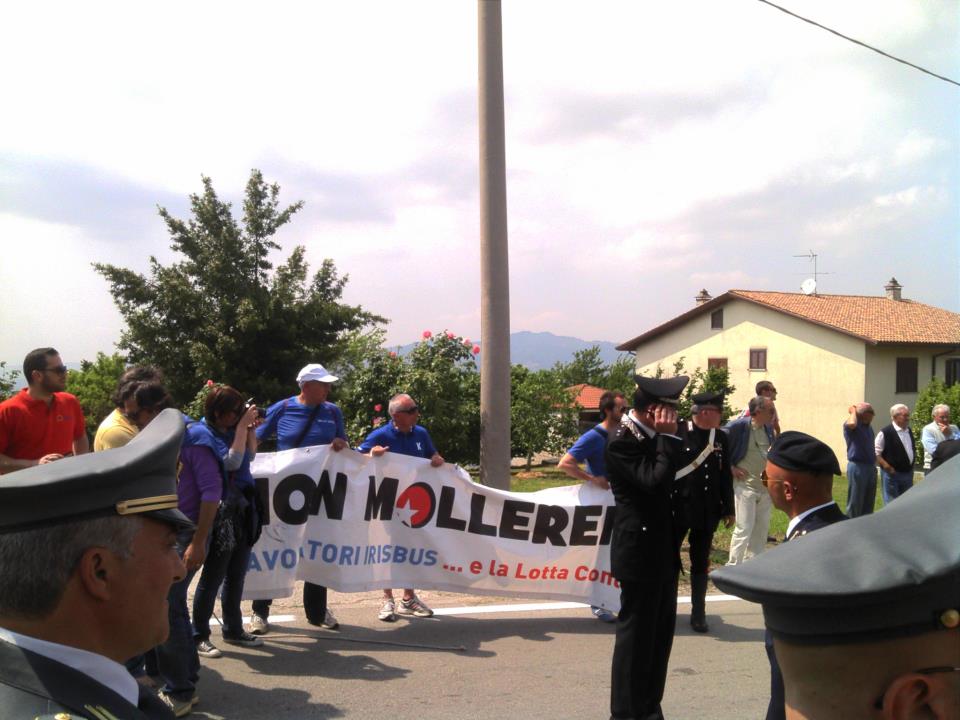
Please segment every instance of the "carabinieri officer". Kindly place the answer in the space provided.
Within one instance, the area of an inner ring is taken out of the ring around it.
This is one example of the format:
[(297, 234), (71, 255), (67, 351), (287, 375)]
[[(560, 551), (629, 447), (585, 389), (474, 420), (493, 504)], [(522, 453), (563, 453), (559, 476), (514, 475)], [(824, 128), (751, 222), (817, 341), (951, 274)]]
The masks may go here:
[(177, 509), (176, 466), (184, 424), (178, 411), (166, 409), (126, 446), (22, 470), (0, 482), (0, 567), (4, 568), (0, 591), (0, 715), (12, 718), (70, 718), (140, 720), (174, 718), (171, 710), (129, 674), (122, 662), (164, 642), (168, 633), (167, 593), (171, 585), (185, 576), (185, 568), (176, 550), (177, 529), (194, 525)]
[(670, 498), (672, 486), (681, 461), (682, 444), (677, 435), (676, 401), (689, 380), (687, 376), (659, 379), (636, 376), (637, 389), (634, 395), (633, 408), (611, 435), (606, 452), (607, 475), (616, 501), (616, 514), (610, 547), (611, 569), (621, 588), (621, 609), (618, 617), (612, 667), (611, 718), (663, 718), (660, 703), (663, 695), (676, 618), (677, 586), (680, 565)]

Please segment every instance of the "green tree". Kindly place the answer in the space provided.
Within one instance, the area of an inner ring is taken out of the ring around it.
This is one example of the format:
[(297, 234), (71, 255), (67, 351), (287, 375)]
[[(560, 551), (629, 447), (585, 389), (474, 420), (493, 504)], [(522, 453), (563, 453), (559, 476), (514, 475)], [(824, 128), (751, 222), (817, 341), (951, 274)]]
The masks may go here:
[(17, 378), (21, 375), (20, 371), (15, 369), (7, 370), (5, 361), (0, 361), (0, 402), (9, 398), (15, 394), (15, 388), (17, 384)]
[(606, 377), (602, 386), (607, 389), (622, 392), (628, 399), (632, 399), (636, 386), (634, 378), (636, 373), (635, 360), (633, 356), (626, 354), (622, 354), (606, 368)]
[(230, 384), (264, 404), (286, 394), (298, 369), (308, 362), (320, 360), (331, 365), (345, 349), (348, 333), (385, 319), (340, 301), (347, 278), (338, 276), (333, 260), (326, 259), (310, 279), (303, 246), (297, 246), (276, 270), (267, 257), (281, 246), (272, 238), (303, 205), (301, 201), (280, 209), (278, 184), (267, 185), (258, 169), (252, 171), (246, 187), (241, 220), (234, 219), (231, 204), (219, 199), (208, 177), (202, 177), (203, 193), (190, 195), (191, 217), (184, 221), (158, 208), (180, 260), (166, 266), (150, 256), (149, 276), (102, 262), (93, 265), (109, 282), (111, 293), (127, 325), (119, 343), (132, 363), (152, 363), (164, 369), (168, 389), (180, 403), (188, 402), (208, 379)]
[(76, 395), (84, 413), (87, 432), (91, 437), (95, 436), (98, 427), (104, 418), (112, 412), (115, 406), (112, 399), (120, 377), (127, 368), (125, 360), (120, 354), (115, 353), (109, 356), (102, 352), (98, 352), (95, 361), (82, 360), (80, 370), (72, 370), (68, 371), (66, 391)]
[(567, 387), (584, 383), (603, 388), (607, 378), (607, 369), (600, 356), (601, 351), (599, 346), (595, 345), (585, 349), (575, 351), (573, 358), (569, 363), (556, 363), (552, 369), (562, 383)]
[(533, 455), (539, 452), (561, 453), (577, 435), (577, 419), (579, 408), (571, 403), (570, 394), (566, 391), (567, 379), (555, 370), (543, 370), (534, 372), (520, 365), (513, 365), (511, 369), (511, 442), (513, 455), (525, 457), (527, 461), (526, 468), (530, 469)]

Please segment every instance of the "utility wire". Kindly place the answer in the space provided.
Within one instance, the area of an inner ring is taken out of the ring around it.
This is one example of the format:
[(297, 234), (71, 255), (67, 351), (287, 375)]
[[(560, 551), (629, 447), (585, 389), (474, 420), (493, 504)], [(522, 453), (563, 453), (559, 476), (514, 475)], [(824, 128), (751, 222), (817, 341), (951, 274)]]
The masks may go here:
[(819, 23), (797, 14), (768, 0), (759, 0), (759, 1), (798, 19), (820, 28), (851, 42), (861, 46), (893, 60), (916, 69), (922, 72), (949, 83), (960, 86), (960, 82), (938, 74), (872, 46), (843, 34)]

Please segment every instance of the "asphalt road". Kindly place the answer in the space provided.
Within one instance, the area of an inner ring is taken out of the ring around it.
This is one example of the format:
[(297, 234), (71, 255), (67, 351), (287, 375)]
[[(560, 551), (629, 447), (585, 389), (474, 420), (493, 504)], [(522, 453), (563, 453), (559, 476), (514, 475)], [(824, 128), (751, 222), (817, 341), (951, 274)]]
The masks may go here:
[[(192, 717), (280, 720), (310, 718), (433, 720), (456, 718), (579, 719), (608, 717), (613, 626), (597, 621), (586, 608), (484, 612), (494, 603), (521, 605), (524, 601), (472, 597), (445, 593), (420, 593), (436, 610), (447, 613), (430, 619), (402, 618), (392, 625), (376, 619), (377, 594), (331, 595), (330, 604), (341, 624), (337, 631), (324, 630), (307, 625), (298, 606), (299, 590), (292, 600), (275, 602), (273, 614), (293, 618), (277, 624), (261, 648), (245, 649), (220, 644), (216, 627), (211, 638), (225, 651), (220, 659), (204, 659), (198, 691), (201, 697)], [(708, 603), (709, 635), (697, 635), (688, 628), (689, 605), (682, 598), (663, 708), (668, 718), (737, 720), (764, 717), (769, 677), (763, 642), (762, 617), (758, 606), (735, 600)]]

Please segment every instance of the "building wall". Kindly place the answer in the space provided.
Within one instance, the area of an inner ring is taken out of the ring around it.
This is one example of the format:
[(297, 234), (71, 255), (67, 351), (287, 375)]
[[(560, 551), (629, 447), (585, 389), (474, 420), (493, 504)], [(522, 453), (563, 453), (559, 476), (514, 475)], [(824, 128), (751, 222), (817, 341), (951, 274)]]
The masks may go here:
[[(641, 345), (636, 352), (638, 372), (654, 375), (658, 364), (669, 374), (675, 361), (683, 356), (686, 372), (692, 372), (698, 367), (707, 368), (709, 358), (727, 358), (731, 383), (737, 388), (729, 402), (735, 408), (743, 408), (753, 395), (756, 382), (770, 379), (778, 389), (778, 408), (782, 430), (800, 430), (816, 436), (832, 447), (843, 465), (846, 455), (841, 426), (846, 417), (849, 405), (862, 399), (864, 392), (866, 347), (864, 342), (838, 332), (741, 300), (733, 300), (724, 305), (724, 329), (713, 331), (709, 312)], [(767, 349), (767, 371), (749, 370), (749, 353), (752, 348)]]
[[(918, 390), (922, 390), (931, 381), (932, 357), (939, 352), (943, 352), (943, 348), (932, 349), (928, 347), (904, 345), (905, 346), (878, 346), (868, 347), (866, 357), (866, 379), (865, 388), (866, 400), (874, 405), (876, 412), (875, 431), (890, 422), (889, 409), (893, 404), (900, 403), (906, 404), (912, 411), (915, 406), (918, 393), (896, 393), (896, 359), (902, 357), (918, 357)], [(944, 357), (957, 356), (952, 354), (937, 358), (937, 377), (944, 380)], [(929, 418), (924, 419), (929, 422)]]

